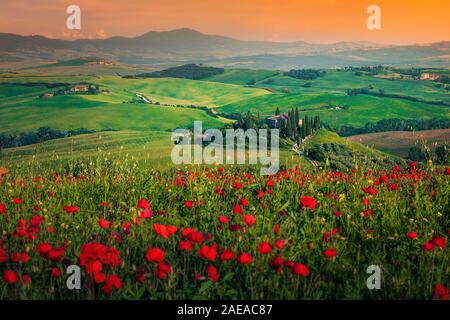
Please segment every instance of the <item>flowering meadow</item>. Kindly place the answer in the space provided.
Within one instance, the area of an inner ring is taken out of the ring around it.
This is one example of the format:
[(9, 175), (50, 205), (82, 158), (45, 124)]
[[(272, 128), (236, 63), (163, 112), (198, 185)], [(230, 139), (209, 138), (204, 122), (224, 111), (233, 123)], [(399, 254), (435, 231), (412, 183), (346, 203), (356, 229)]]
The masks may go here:
[[(82, 170), (46, 171), (34, 176), (25, 170), (8, 173), (0, 184), (0, 299), (449, 299), (450, 275), (450, 255), (447, 242), (450, 230), (449, 200), (450, 169), (412, 163), (406, 167), (360, 169), (338, 172), (323, 169), (307, 173), (299, 167), (283, 170), (273, 176), (259, 176), (259, 171), (230, 167), (183, 168), (160, 171), (142, 168), (137, 164), (86, 164)], [(70, 290), (67, 286), (67, 267), (76, 264), (81, 268), (81, 290)], [(381, 268), (381, 289), (369, 290), (366, 283), (369, 275), (366, 271), (371, 264)]]

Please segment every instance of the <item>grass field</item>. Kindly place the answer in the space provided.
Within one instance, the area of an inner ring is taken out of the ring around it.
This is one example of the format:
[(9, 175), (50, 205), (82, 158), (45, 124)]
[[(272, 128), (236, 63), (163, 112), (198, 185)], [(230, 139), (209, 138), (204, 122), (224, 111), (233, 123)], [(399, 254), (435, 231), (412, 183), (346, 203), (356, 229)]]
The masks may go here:
[[(155, 103), (174, 105), (194, 105), (215, 108), (224, 113), (258, 112), (263, 115), (273, 115), (277, 106), (282, 112), (297, 106), (303, 114), (319, 115), (323, 121), (333, 126), (350, 125), (357, 126), (387, 118), (450, 118), (450, 108), (448, 107), (394, 98), (367, 96), (368, 95), (347, 96), (345, 92), (349, 88), (358, 88), (372, 85), (375, 89), (384, 89), (388, 93), (398, 93), (431, 100), (449, 101), (449, 92), (428, 81), (398, 80), (382, 79), (367, 75), (357, 76), (352, 71), (337, 71), (329, 70), (325, 76), (314, 80), (309, 88), (302, 87), (307, 81), (300, 80), (280, 75), (278, 71), (233, 69), (203, 81), (170, 78), (136, 79), (123, 79), (116, 75), (95, 74), (99, 66), (91, 66), (93, 74), (89, 75), (76, 74), (70, 75), (59, 74), (58, 68), (89, 68), (85, 65), (80, 66), (74, 62), (68, 66), (59, 64), (38, 68), (39, 72), (32, 72), (28, 69), (0, 76), (0, 124), (3, 132), (15, 132), (32, 130), (40, 126), (48, 126), (65, 129), (81, 126), (91, 129), (113, 128), (123, 130), (168, 130), (176, 127), (189, 125), (195, 119), (204, 121), (206, 126), (219, 125), (224, 119), (214, 119), (202, 111), (189, 109), (170, 109), (170, 116), (163, 108), (152, 106), (137, 106), (126, 103), (136, 98), (136, 93), (142, 94)], [(17, 85), (6, 85), (5, 83), (46, 82), (61, 82), (76, 83), (82, 80), (97, 84), (100, 88), (110, 92), (96, 95), (60, 96), (47, 99), (37, 99), (38, 94), (55, 91), (44, 86), (28, 87)], [(280, 93), (287, 87), (291, 93)], [(334, 110), (329, 107), (340, 106), (341, 110)], [(245, 85), (250, 81), (256, 82), (253, 86)]]
[[(171, 140), (171, 133), (158, 131), (128, 131), (124, 130), (116, 132), (100, 132), (53, 140), (37, 144), (14, 148), (3, 149), (0, 153), (0, 167), (6, 167), (13, 170), (31, 166), (36, 173), (44, 168), (62, 169), (69, 163), (77, 160), (92, 161), (118, 160), (137, 161), (144, 167), (165, 170), (173, 167), (171, 160), (171, 152), (174, 145)], [(300, 165), (305, 169), (309, 170), (313, 168), (310, 162), (291, 151), (288, 145), (284, 145), (280, 150), (280, 165), (286, 167)], [(338, 141), (349, 144), (343, 138)], [(194, 165), (192, 168), (198, 167)]]
[(429, 146), (439, 145), (450, 142), (450, 129), (443, 129), (439, 130), (429, 130), (412, 132), (406, 131), (386, 132), (374, 133), (351, 136), (347, 140), (360, 143), (364, 145), (370, 146), (391, 154), (403, 157), (407, 156), (409, 149), (414, 146), (419, 145), (424, 142)]
[[(259, 112), (263, 115), (274, 115), (277, 106), (282, 112), (293, 108), (298, 107), (302, 114), (309, 115), (319, 115), (322, 120), (332, 126), (352, 125), (353, 126), (362, 126), (369, 122), (375, 122), (382, 119), (395, 118), (409, 119), (426, 118), (446, 118), (450, 117), (450, 107), (432, 105), (398, 99), (376, 97), (363, 95), (353, 96), (348, 96), (343, 93), (337, 93), (335, 94), (323, 93), (285, 94), (277, 93), (254, 98), (250, 100), (239, 101), (221, 107), (217, 110), (227, 113), (231, 113), (251, 111), (253, 113)], [(327, 107), (334, 107), (339, 105), (345, 109), (335, 110)]]

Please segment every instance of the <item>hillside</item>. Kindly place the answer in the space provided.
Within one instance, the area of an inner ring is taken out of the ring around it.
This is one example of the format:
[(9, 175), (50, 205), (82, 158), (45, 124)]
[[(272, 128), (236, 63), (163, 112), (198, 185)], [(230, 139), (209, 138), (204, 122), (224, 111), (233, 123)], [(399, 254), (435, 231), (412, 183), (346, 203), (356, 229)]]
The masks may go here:
[(398, 156), (403, 157), (407, 156), (410, 148), (425, 142), (429, 146), (441, 145), (450, 142), (450, 129), (439, 129), (441, 130), (409, 131), (396, 131), (373, 133), (368, 134), (356, 135), (347, 138), (346, 140), (360, 143), (364, 145), (370, 146), (388, 153)]
[(171, 67), (185, 63), (197, 63), (202, 62), (219, 66), (256, 68), (287, 69), (296, 67), (307, 68), (331, 68), (349, 65), (363, 65), (383, 63), (401, 65), (449, 66), (449, 59), (444, 53), (448, 50), (450, 43), (446, 42), (427, 45), (388, 47), (362, 42), (342, 42), (331, 44), (312, 44), (301, 41), (285, 42), (243, 41), (216, 35), (208, 35), (187, 28), (162, 32), (149, 32), (137, 37), (131, 38), (117, 36), (105, 39), (79, 39), (72, 41), (67, 41), (39, 36), (23, 36), (12, 34), (0, 33), (0, 68), (12, 68), (20, 66), (28, 66), (46, 61), (50, 63), (58, 61), (93, 55), (130, 64), (149, 65), (163, 67)]

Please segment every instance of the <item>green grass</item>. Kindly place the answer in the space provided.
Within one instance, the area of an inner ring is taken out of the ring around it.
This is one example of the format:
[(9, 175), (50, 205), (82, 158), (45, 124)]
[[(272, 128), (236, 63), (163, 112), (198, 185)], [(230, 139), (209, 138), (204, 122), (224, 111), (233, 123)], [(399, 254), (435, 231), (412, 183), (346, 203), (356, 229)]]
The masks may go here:
[[(171, 140), (171, 133), (158, 131), (124, 131), (114, 132), (99, 132), (91, 134), (86, 134), (48, 141), (41, 143), (15, 148), (3, 149), (0, 154), (0, 166), (14, 169), (32, 166), (37, 170), (53, 168), (55, 170), (62, 167), (71, 161), (80, 160), (92, 160), (102, 159), (121, 160), (126, 159), (140, 162), (145, 167), (164, 169), (172, 167), (171, 152), (174, 145)], [(305, 159), (297, 155), (285, 146), (280, 149), (280, 165), (287, 167), (299, 165), (306, 169), (312, 169), (311, 164)]]
[(125, 130), (155, 130), (159, 131), (170, 130), (180, 127), (189, 127), (193, 125), (194, 120), (203, 121), (203, 127), (222, 127), (222, 122), (208, 115), (202, 110), (196, 109), (159, 106), (148, 104), (116, 104), (92, 100), (87, 96), (58, 96), (53, 98), (43, 99), (33, 98), (25, 102), (19, 102), (0, 107), (0, 122), (1, 132), (9, 132), (13, 133), (33, 131), (44, 126), (59, 129), (67, 129), (86, 128), (94, 130), (108, 129)]
[[(221, 107), (217, 110), (227, 113), (245, 112), (250, 111), (255, 114), (259, 112), (263, 115), (273, 115), (277, 106), (283, 112), (293, 108), (298, 107), (303, 115), (319, 115), (321, 119), (328, 124), (334, 126), (348, 125), (357, 126), (362, 126), (369, 122), (375, 122), (382, 119), (397, 118), (406, 119), (429, 118), (441, 118), (450, 117), (450, 107), (432, 105), (399, 99), (375, 97), (366, 95), (348, 96), (343, 93), (319, 93), (287, 94), (277, 93), (254, 98), (249, 100), (239, 101)], [(335, 105), (347, 106), (349, 109), (333, 110), (320, 108), (329, 105), (337, 106)]]
[(167, 78), (135, 79), (123, 79), (116, 77), (104, 77), (95, 82), (114, 92), (123, 92), (129, 94), (136, 92), (142, 93), (154, 102), (158, 102), (166, 104), (175, 104), (187, 105), (192, 104), (202, 106), (214, 107), (267, 94), (266, 90), (247, 88), (239, 85), (227, 84), (205, 81), (183, 79)]
[(259, 82), (278, 74), (278, 71), (270, 70), (264, 70), (242, 69), (226, 69), (224, 73), (220, 74), (205, 79), (203, 80), (209, 81), (225, 83), (245, 85), (252, 81)]

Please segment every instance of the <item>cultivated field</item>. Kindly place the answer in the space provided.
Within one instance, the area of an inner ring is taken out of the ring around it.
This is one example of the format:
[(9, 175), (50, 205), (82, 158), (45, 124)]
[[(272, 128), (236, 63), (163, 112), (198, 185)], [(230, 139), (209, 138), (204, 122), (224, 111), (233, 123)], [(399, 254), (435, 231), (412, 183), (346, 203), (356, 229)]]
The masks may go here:
[(430, 147), (450, 142), (450, 129), (442, 129), (440, 130), (428, 130), (411, 132), (407, 131), (385, 132), (374, 133), (352, 136), (347, 138), (349, 141), (358, 142), (365, 145), (373, 147), (388, 153), (403, 157), (407, 155), (410, 148), (414, 146), (419, 145), (424, 142), (430, 146)]

